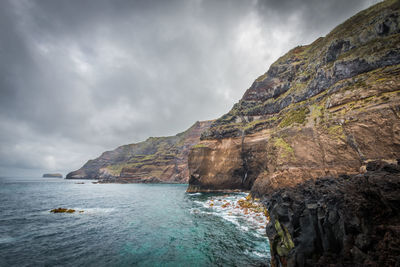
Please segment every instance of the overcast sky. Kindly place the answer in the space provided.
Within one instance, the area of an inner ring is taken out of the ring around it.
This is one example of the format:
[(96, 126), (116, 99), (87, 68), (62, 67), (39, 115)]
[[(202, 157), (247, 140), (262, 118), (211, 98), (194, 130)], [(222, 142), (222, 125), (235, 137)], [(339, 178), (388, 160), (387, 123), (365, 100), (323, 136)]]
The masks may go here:
[(257, 77), (267, 71), (270, 64), (290, 49), (298, 45), (311, 43), (315, 39), (326, 34), (335, 26), (354, 14), (378, 1), (372, 0), (267, 0), (263, 1), (241, 0), (233, 1), (209, 0), (154, 1), (108, 0), (0, 0), (0, 175), (35, 176), (55, 171), (65, 174), (82, 166), (86, 161), (120, 145), (141, 141), (150, 136), (173, 135), (191, 126), (195, 121), (213, 119), (226, 113)]

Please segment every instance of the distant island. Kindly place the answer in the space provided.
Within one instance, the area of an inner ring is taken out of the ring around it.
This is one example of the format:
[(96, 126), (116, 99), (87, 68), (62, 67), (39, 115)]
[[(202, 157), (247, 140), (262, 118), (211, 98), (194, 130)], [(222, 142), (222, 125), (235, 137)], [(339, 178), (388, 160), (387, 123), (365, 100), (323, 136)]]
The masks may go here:
[(63, 175), (59, 173), (46, 173), (41, 177), (46, 178), (63, 178)]

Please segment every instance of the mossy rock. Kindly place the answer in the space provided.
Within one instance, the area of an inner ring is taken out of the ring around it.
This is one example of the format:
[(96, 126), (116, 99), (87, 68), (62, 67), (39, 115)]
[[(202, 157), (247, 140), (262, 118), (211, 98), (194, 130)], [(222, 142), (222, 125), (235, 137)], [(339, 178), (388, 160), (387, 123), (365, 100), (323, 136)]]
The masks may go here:
[(193, 148), (204, 148), (208, 147), (208, 146), (204, 144), (199, 143), (195, 145), (194, 144)]
[(277, 235), (274, 243), (274, 247), (279, 256), (287, 256), (291, 250), (292, 249), (294, 248), (294, 243), (290, 234), (286, 227), (280, 224), (279, 220), (275, 220), (275, 222), (274, 226), (277, 233)]
[(295, 123), (302, 124), (306, 121), (307, 115), (310, 111), (307, 107), (303, 107), (295, 110), (291, 110), (288, 112), (287, 112), (279, 125), (280, 128), (282, 128), (290, 126)]
[(279, 148), (280, 148), (282, 152), (281, 153), (282, 158), (295, 158), (294, 149), (282, 138), (275, 138), (274, 141), (274, 145)]
[(74, 209), (58, 208), (57, 209), (53, 209), (49, 212), (56, 213), (74, 213), (75, 211)]

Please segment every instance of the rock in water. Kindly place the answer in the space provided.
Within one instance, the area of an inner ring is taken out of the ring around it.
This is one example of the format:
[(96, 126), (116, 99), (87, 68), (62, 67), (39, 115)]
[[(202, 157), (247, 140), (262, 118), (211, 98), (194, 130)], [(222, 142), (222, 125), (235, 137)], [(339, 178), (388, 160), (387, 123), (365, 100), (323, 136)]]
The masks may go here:
[(56, 209), (54, 209), (49, 212), (56, 213), (74, 213), (75, 211), (74, 209), (58, 208)]

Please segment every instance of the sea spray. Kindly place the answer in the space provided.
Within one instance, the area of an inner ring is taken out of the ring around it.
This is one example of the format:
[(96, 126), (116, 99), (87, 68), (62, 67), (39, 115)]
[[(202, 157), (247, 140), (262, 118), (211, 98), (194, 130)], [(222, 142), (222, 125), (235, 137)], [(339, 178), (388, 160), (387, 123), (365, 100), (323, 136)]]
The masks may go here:
[[(259, 239), (265, 242), (259, 242), (259, 246), (251, 251), (246, 250), (245, 253), (251, 254), (257, 257), (268, 259), (270, 258), (269, 245), (265, 230), (266, 224), (268, 223), (268, 219), (266, 215), (264, 206), (258, 201), (252, 200), (248, 193), (215, 194), (206, 194), (197, 193), (193, 194), (188, 194), (193, 198), (193, 202), (199, 206), (195, 208), (192, 208), (190, 212), (194, 214), (198, 214), (200, 213), (213, 216), (217, 216), (231, 223), (239, 230), (250, 234)], [(194, 196), (202, 196), (200, 201), (198, 197), (196, 201)]]

